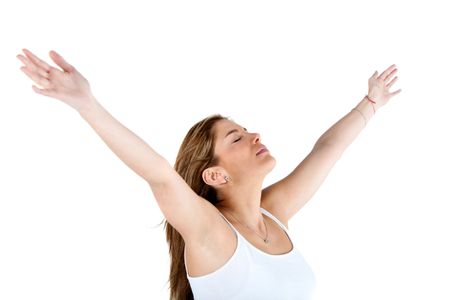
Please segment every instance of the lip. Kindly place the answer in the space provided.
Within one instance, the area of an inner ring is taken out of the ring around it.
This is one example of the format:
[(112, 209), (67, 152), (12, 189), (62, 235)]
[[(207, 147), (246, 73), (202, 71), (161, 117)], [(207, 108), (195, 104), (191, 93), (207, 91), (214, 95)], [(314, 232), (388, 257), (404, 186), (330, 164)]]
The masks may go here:
[(256, 154), (257, 156), (263, 153), (268, 152), (268, 149), (265, 147), (261, 147)]

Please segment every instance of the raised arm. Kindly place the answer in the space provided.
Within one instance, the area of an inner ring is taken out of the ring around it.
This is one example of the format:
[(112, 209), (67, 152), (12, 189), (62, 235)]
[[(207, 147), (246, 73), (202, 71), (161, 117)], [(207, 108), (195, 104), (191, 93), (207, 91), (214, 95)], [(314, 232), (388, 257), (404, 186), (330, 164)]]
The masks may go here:
[(129, 167), (142, 178), (152, 184), (156, 184), (164, 180), (167, 175), (164, 171), (168, 169), (168, 164), (166, 160), (158, 154), (147, 144), (140, 138), (114, 118), (95, 98), (91, 91), (89, 83), (78, 70), (63, 59), (60, 55), (53, 51), (50, 52), (50, 56), (58, 66), (62, 67), (62, 71), (49, 65), (29, 51), (24, 48), (25, 57), (18, 54), (18, 58), (26, 65), (20, 69), (25, 72), (30, 78), (43, 87), (42, 89), (33, 85), (33, 90), (38, 93), (46, 96), (58, 99), (75, 109), (88, 123), (115, 154)]
[(49, 65), (24, 48), (26, 56), (20, 55), (16, 56), (26, 65), (20, 69), (42, 88), (33, 85), (33, 90), (37, 93), (60, 100), (77, 110), (113, 152), (129, 167), (142, 178), (148, 182), (163, 213), (170, 224), (182, 235), (185, 240), (195, 241), (204, 239), (206, 230), (220, 218), (214, 206), (196, 194), (170, 165), (167, 160), (154, 151), (148, 144), (114, 118), (92, 95), (88, 81), (71, 65), (55, 52), (51, 51), (50, 56), (55, 63), (62, 68), (62, 71)]
[(400, 89), (394, 92), (389, 92), (390, 87), (396, 82), (397, 77), (393, 77), (397, 70), (395, 65), (392, 65), (378, 76), (378, 72), (375, 72), (369, 79), (369, 90), (368, 95), (361, 100), (359, 104), (333, 125), (319, 137), (310, 153), (301, 162), (288, 176), (263, 190), (263, 199), (264, 205), (268, 210), (277, 214), (285, 224), (309, 201), (328, 175), (330, 171), (343, 153), (359, 134), (376, 111), (388, 102), (390, 98), (399, 93)]

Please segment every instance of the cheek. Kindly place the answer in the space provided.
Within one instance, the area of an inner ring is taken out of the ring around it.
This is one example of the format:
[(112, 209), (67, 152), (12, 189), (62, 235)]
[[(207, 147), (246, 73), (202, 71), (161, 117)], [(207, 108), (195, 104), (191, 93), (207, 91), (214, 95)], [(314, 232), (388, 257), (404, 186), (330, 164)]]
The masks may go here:
[(222, 157), (225, 164), (234, 169), (239, 169), (240, 166), (245, 165), (249, 162), (248, 152), (247, 154), (244, 150), (244, 149), (237, 147), (233, 147), (233, 149), (229, 149)]
[(231, 158), (236, 161), (244, 161), (242, 160), (248, 161), (248, 159), (250, 155), (249, 149), (243, 145), (235, 145), (237, 146), (232, 149), (230, 149), (230, 158)]
[(248, 166), (252, 162), (250, 150), (247, 146), (246, 148), (245, 145), (235, 144), (221, 153), (220, 156), (222, 163), (229, 168), (238, 169), (242, 168), (244, 166)]

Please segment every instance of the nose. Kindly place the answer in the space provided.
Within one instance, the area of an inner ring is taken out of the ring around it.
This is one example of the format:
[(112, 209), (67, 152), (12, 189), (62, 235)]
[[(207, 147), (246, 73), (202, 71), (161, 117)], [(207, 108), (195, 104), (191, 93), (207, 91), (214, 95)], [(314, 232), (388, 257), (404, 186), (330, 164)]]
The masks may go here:
[(259, 142), (260, 142), (260, 134), (258, 133), (254, 133), (253, 143), (255, 143), (255, 144)]

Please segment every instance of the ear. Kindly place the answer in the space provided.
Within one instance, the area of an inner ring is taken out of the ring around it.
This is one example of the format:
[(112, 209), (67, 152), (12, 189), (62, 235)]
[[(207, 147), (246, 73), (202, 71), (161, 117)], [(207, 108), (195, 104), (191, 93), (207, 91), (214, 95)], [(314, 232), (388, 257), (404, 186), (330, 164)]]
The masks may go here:
[(215, 187), (219, 186), (228, 182), (223, 177), (227, 176), (227, 172), (223, 168), (215, 166), (216, 167), (212, 167), (205, 169), (202, 173), (202, 177), (204, 182), (209, 185)]

